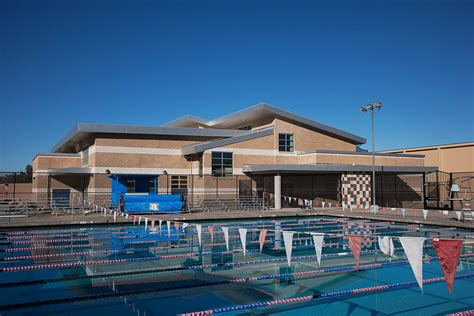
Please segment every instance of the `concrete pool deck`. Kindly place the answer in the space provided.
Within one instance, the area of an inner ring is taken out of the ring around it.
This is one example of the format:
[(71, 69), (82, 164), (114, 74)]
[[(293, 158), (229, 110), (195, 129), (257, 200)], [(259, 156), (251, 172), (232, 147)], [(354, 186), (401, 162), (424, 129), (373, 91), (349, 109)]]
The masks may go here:
[[(312, 210), (305, 210), (297, 208), (291, 209), (256, 211), (240, 211), (185, 213), (181, 214), (146, 215), (142, 215), (156, 220), (187, 221), (211, 221), (228, 220), (251, 219), (261, 219), (265, 218), (269, 219), (289, 217), (306, 217), (327, 216), (395, 222), (411, 224), (417, 224), (450, 227), (469, 229), (474, 229), (474, 224), (473, 220), (458, 221), (454, 212), (452, 212), (448, 215), (443, 215), (439, 210), (430, 210), (427, 219), (425, 221), (421, 210), (417, 210), (416, 215), (412, 209), (408, 210), (405, 217), (402, 216), (400, 210), (396, 211), (384, 210), (376, 214), (366, 210), (358, 210), (350, 211), (339, 208), (316, 208)], [(115, 224), (111, 215), (104, 216), (98, 213), (90, 213), (85, 215), (81, 214), (67, 215), (41, 214), (35, 215), (28, 217), (0, 217), (0, 229), (19, 228), (27, 227), (26, 228), (50, 226), (85, 225), (104, 225), (102, 224), (121, 225), (127, 223), (124, 217), (117, 216), (117, 221)], [(128, 223), (131, 222), (129, 218)]]

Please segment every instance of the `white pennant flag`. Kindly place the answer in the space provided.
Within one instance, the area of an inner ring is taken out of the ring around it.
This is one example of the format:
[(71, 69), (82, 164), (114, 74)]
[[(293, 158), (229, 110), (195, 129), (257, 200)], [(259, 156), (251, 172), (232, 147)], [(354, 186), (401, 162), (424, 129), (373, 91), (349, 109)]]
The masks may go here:
[(286, 254), (287, 255), (288, 267), (292, 266), (291, 265), (292, 248), (293, 238), (294, 232), (290, 231), (283, 231), (283, 235), (285, 248)]
[(129, 214), (127, 212), (125, 215), (126, 220), (128, 220)]
[(223, 227), (221, 227), (224, 234), (225, 244), (226, 242), (226, 248), (228, 252), (229, 250), (229, 228), (227, 227), (221, 226)]
[(199, 245), (201, 246), (201, 242), (202, 230), (202, 226), (199, 224), (195, 224), (198, 236)]
[(422, 210), (425, 221), (427, 219), (428, 211), (429, 210), (424, 209)]
[(394, 244), (392, 238), (387, 236), (383, 236), (385, 237), (378, 237), (378, 244), (380, 249), (384, 254), (390, 256), (388, 257), (393, 257), (394, 253)]
[(147, 228), (148, 222), (148, 218), (144, 218), (145, 226), (145, 231)]
[(449, 215), (449, 211), (442, 211), (443, 215)]
[(244, 256), (246, 256), (246, 239), (247, 229), (245, 228), (239, 228), (239, 232), (242, 245), (243, 251)]
[(419, 286), (423, 291), (423, 245), (426, 238), (420, 237), (398, 237), (401, 243), (409, 262), (414, 274)]
[(116, 222), (117, 218), (117, 213), (118, 212), (114, 211), (114, 224)]
[(462, 211), (456, 211), (456, 214), (458, 221), (461, 221), (462, 213)]
[(406, 211), (403, 207), (401, 210), (403, 218), (404, 216), (405, 218), (406, 212)]
[(324, 241), (324, 234), (314, 233), (313, 235), (312, 233), (314, 244), (315, 250), (317, 258), (318, 265), (319, 267), (321, 263), (322, 249)]
[(142, 218), (140, 216), (138, 220), (138, 225), (140, 225), (141, 221)]
[(184, 229), (188, 227), (190, 225), (187, 223), (183, 223), (182, 228), (183, 232), (184, 230)]
[(168, 237), (170, 236), (170, 221), (166, 221), (167, 223)]
[(162, 221), (164, 220), (159, 220), (159, 225), (160, 235), (162, 231)]

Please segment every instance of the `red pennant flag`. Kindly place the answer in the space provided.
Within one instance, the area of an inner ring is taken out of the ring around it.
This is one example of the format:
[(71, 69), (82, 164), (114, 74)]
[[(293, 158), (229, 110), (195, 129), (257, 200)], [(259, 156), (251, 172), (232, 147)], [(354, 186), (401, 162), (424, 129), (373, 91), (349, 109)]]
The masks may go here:
[(175, 227), (177, 235), (179, 231), (180, 223), (179, 222), (175, 222)]
[(214, 233), (214, 227), (215, 226), (211, 225), (207, 227), (209, 232), (211, 236), (211, 243), (213, 243)]
[(413, 211), (415, 219), (417, 216), (417, 210), (415, 209)]
[(260, 249), (260, 253), (262, 252), (266, 236), (267, 232), (267, 229), (260, 229), (259, 239)]
[(462, 240), (441, 240), (437, 241), (433, 240), (432, 243), (437, 253), (448, 287), (449, 293), (451, 294), (457, 267), (461, 253), (462, 245)]
[(349, 246), (352, 251), (354, 258), (355, 263), (356, 265), (356, 269), (358, 269), (359, 265), (361, 248), (362, 242), (362, 237), (357, 235), (348, 235), (349, 242)]

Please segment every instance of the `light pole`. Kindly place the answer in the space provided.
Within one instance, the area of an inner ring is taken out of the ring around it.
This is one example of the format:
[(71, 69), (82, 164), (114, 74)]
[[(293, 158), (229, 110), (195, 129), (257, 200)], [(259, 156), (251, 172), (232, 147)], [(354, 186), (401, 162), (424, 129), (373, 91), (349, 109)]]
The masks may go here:
[(377, 101), (372, 104), (364, 105), (359, 108), (363, 112), (371, 111), (372, 127), (372, 204), (374, 212), (378, 211), (377, 210), (376, 199), (375, 178), (375, 151), (374, 130), (374, 112), (380, 110), (382, 106), (381, 102)]

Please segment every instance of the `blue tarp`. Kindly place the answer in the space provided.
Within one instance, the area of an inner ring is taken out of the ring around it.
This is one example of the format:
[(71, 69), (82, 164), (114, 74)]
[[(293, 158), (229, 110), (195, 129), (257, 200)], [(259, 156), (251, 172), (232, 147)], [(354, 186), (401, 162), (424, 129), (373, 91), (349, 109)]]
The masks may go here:
[(123, 194), (124, 211), (130, 213), (180, 213), (184, 205), (181, 195), (160, 195), (153, 193), (146, 194)]

